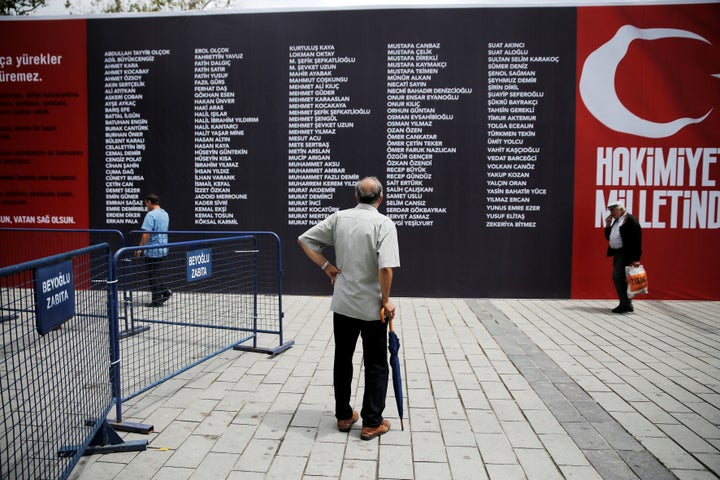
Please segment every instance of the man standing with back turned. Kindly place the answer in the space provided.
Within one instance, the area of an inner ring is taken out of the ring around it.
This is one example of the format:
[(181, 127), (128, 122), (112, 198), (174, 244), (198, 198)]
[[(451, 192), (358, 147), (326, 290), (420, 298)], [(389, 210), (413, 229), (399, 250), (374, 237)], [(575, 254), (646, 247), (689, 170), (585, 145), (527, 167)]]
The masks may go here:
[(611, 214), (606, 219), (604, 234), (608, 242), (607, 256), (613, 256), (613, 268), (612, 279), (620, 301), (619, 305), (611, 311), (615, 313), (625, 313), (635, 311), (632, 302), (627, 293), (627, 284), (625, 266), (635, 266), (640, 265), (642, 236), (641, 227), (637, 219), (627, 212), (623, 203), (619, 201), (609, 203), (607, 207)]
[[(394, 318), (395, 308), (389, 297), (393, 276), (393, 269), (400, 266), (396, 226), (390, 219), (376, 210), (383, 200), (383, 187), (376, 177), (366, 177), (356, 183), (355, 194), (357, 204), (354, 208), (338, 211), (300, 236), (297, 241), (309, 258), (324, 271), (334, 286), (331, 309), (334, 313), (333, 321), (335, 346), (334, 374), (335, 412), (338, 430), (348, 432), (359, 417), (350, 404), (353, 373), (352, 360), (358, 337), (362, 336), (365, 388), (361, 415), (363, 420), (361, 439), (369, 440), (387, 432), (391, 423), (383, 418), (388, 382), (387, 343), (387, 322), (380, 321), (380, 309), (384, 308), (387, 316)], [(326, 246), (334, 246), (337, 266), (330, 263), (322, 253)]]
[[(168, 233), (159, 233), (169, 231), (169, 215), (160, 205), (160, 200), (157, 195), (151, 193), (145, 197), (144, 201), (148, 212), (144, 219), (141, 229), (147, 232), (142, 235), (139, 246), (164, 245), (168, 243)], [(145, 249), (148, 278), (152, 294), (152, 301), (146, 304), (147, 307), (161, 307), (170, 297), (173, 293), (163, 285), (160, 279), (160, 268), (162, 261), (168, 254), (168, 247)], [(137, 250), (136, 256), (140, 255), (141, 251)]]

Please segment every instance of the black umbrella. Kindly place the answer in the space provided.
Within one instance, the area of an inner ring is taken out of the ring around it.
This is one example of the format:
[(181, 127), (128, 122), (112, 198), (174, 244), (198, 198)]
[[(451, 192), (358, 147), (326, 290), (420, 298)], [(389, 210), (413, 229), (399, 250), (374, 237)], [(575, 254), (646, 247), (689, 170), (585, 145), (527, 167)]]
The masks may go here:
[[(402, 382), (399, 357), (398, 356), (400, 345), (400, 341), (393, 328), (392, 319), (388, 317), (389, 323), (389, 344), (388, 349), (390, 353), (390, 365), (392, 369), (392, 378), (398, 414), (400, 419), (401, 428), (404, 432), (403, 413), (403, 399)], [(385, 323), (385, 309), (381, 308), (381, 320)]]

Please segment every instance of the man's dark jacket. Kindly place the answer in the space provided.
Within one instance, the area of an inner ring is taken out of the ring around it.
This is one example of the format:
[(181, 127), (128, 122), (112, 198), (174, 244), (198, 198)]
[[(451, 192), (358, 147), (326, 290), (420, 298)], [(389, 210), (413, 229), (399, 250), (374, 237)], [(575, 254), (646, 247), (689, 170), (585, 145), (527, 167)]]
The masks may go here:
[[(641, 247), (642, 241), (642, 231), (639, 222), (631, 214), (627, 213), (625, 221), (620, 227), (620, 235), (624, 246), (620, 249), (613, 249), (608, 246), (607, 256), (622, 255), (623, 264), (627, 266), (633, 262), (640, 261), (642, 251)], [(609, 240), (612, 224), (610, 226), (606, 226), (604, 230), (605, 238)]]

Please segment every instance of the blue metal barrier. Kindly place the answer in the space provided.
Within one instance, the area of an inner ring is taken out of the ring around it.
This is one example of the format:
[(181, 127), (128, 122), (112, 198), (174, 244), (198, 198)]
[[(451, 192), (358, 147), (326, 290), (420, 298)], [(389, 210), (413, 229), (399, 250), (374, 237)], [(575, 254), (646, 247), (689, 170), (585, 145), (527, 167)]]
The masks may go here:
[[(12, 265), (101, 243), (108, 243), (113, 253), (126, 245), (126, 238), (120, 230), (106, 229), (63, 229), (41, 228), (0, 228), (0, 245), (11, 246), (0, 250), (0, 266)], [(132, 304), (132, 299), (126, 297), (119, 305), (123, 308), (120, 317), (123, 326), (122, 335), (127, 335), (135, 333), (132, 326), (132, 312), (125, 310), (125, 306)], [(123, 296), (130, 295), (126, 291)]]
[[(0, 327), (3, 355), (0, 367), (0, 388), (3, 400), (0, 421), (0, 479), (67, 478), (82, 454), (145, 450), (147, 441), (124, 442), (112, 429), (151, 432), (152, 426), (122, 423), (122, 402), (230, 348), (276, 355), (295, 344), (283, 340), (282, 269), (279, 237), (271, 232), (255, 232), (251, 235), (234, 232), (167, 232), (175, 238), (182, 234), (194, 240), (167, 244), (170, 254), (154, 266), (154, 280), (163, 286), (159, 306), (147, 284), (147, 259), (135, 256), (157, 247), (121, 247), (125, 240), (118, 230), (0, 229), (0, 238), (18, 255), (34, 256), (39, 252), (55, 251), (68, 244), (83, 244), (100, 234), (115, 237), (112, 247), (106, 243), (0, 269)], [(48, 317), (40, 308), (45, 301), (48, 309), (72, 303), (72, 309)], [(267, 335), (278, 336), (278, 347), (260, 347)], [(43, 296), (44, 286), (61, 288), (72, 294), (54, 293)], [(114, 404), (118, 421), (111, 426), (105, 419)], [(20, 239), (10, 240), (5, 235), (21, 235)]]
[[(277, 263), (276, 254), (260, 244), (257, 235), (237, 235), (231, 236), (170, 243), (162, 246), (168, 249), (168, 255), (159, 260), (150, 260), (145, 254), (158, 246), (130, 247), (122, 248), (115, 253), (112, 266), (113, 298), (117, 300), (120, 288), (128, 290), (132, 304), (126, 307), (132, 312), (133, 326), (141, 333), (120, 339), (115, 347), (120, 352), (121, 362), (114, 367), (113, 377), (120, 401), (117, 407), (115, 428), (124, 429), (121, 403), (224, 351), (251, 341), (256, 347), (259, 334), (266, 332), (277, 334), (277, 327), (269, 330), (262, 327), (267, 323), (277, 326), (281, 315), (278, 284), (270, 289), (262, 284), (261, 266), (266, 257)], [(289, 348), (293, 343), (285, 343), (282, 349)], [(110, 314), (119, 315), (114, 308)]]
[(105, 418), (116, 402), (110, 375), (111, 365), (117, 365), (119, 350), (109, 348), (119, 328), (108, 321), (110, 311), (115, 309), (109, 298), (112, 290), (109, 284), (110, 246), (106, 243), (0, 269), (0, 314), (5, 319), (0, 324), (0, 347), (3, 353), (0, 365), (0, 390), (2, 397), (0, 420), (0, 479), (67, 478), (81, 456), (89, 451), (145, 450), (147, 441), (124, 442), (109, 428)]
[[(283, 274), (281, 240), (276, 233), (268, 231), (167, 231), (170, 242), (191, 241), (211, 237), (223, 238), (227, 236), (254, 236), (257, 246), (257, 253), (255, 266), (257, 282), (257, 296), (262, 300), (258, 305), (258, 312), (254, 319), (254, 332), (268, 336), (277, 336), (277, 346), (266, 345), (257, 334), (252, 338), (252, 346), (246, 345), (238, 345), (235, 350), (248, 351), (276, 355), (281, 353), (294, 345), (294, 341), (286, 341), (283, 332), (284, 313), (282, 307), (282, 278)], [(127, 245), (138, 245), (141, 235), (148, 232), (141, 230), (134, 230), (127, 234)], [(141, 327), (134, 324), (129, 327), (133, 331)], [(133, 318), (131, 313), (127, 316)]]

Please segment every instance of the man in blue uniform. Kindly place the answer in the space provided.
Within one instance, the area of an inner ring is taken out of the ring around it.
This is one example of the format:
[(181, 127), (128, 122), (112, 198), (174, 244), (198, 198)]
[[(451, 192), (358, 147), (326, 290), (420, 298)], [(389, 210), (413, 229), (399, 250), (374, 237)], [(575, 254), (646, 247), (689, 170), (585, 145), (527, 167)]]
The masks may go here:
[[(143, 234), (139, 246), (164, 245), (168, 243), (168, 233), (158, 233), (169, 231), (169, 215), (160, 205), (160, 200), (157, 195), (151, 193), (145, 197), (144, 201), (148, 212), (144, 219), (141, 229), (148, 232)], [(162, 273), (160, 268), (163, 260), (168, 254), (168, 247), (161, 247), (144, 250), (146, 261), (149, 282), (152, 294), (152, 301), (144, 305), (148, 307), (160, 307), (169, 299), (172, 293), (162, 282), (161, 277)], [(137, 251), (135, 255), (140, 256), (141, 251)]]

